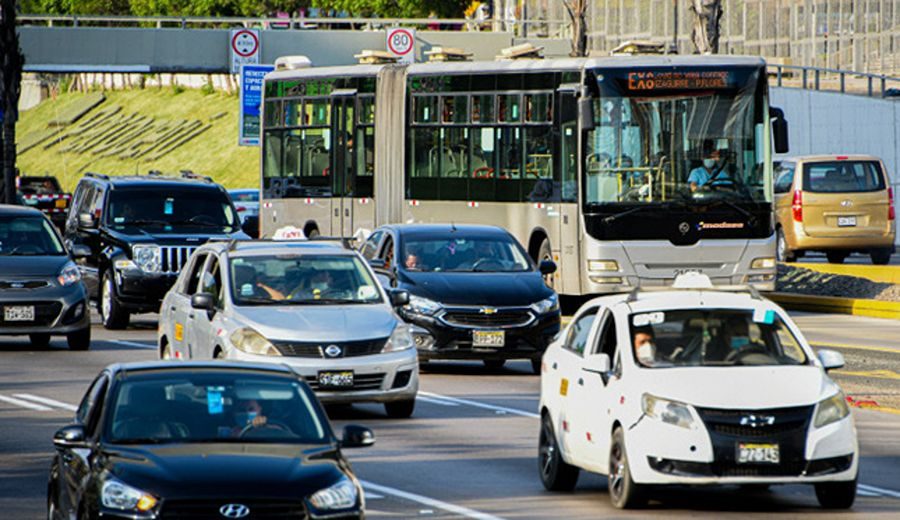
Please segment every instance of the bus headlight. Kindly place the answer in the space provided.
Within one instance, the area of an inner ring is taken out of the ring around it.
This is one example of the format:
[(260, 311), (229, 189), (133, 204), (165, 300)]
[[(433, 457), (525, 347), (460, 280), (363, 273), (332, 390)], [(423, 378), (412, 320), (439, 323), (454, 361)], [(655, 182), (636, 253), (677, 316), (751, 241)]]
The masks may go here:
[(258, 332), (251, 328), (245, 327), (237, 330), (230, 336), (230, 340), (235, 347), (244, 352), (249, 354), (271, 356), (281, 356), (281, 354), (273, 344)]
[(588, 271), (618, 271), (619, 269), (618, 263), (614, 260), (588, 260)]
[(764, 257), (752, 260), (750, 268), (753, 269), (770, 269), (775, 268), (776, 264), (775, 258), (769, 257)]
[(815, 428), (820, 428), (832, 423), (836, 422), (848, 416), (850, 413), (849, 407), (846, 403), (846, 398), (842, 391), (821, 401), (817, 405), (814, 423)]
[(651, 418), (661, 421), (665, 423), (689, 429), (694, 429), (696, 425), (689, 405), (664, 399), (648, 394), (643, 394), (642, 399), (642, 407), (644, 414)]

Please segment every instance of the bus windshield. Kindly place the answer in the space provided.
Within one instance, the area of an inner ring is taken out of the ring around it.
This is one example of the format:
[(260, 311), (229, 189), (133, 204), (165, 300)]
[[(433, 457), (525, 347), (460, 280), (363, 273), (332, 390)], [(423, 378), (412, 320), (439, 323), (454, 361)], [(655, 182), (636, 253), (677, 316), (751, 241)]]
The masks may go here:
[(765, 82), (758, 79), (760, 69), (747, 67), (699, 67), (682, 69), (595, 70), (588, 84), (597, 88), (592, 97), (593, 128), (587, 132), (585, 144), (585, 164), (584, 201), (587, 206), (617, 203), (704, 202), (714, 198), (739, 202), (764, 202), (769, 200), (767, 186), (771, 185), (769, 168), (764, 167), (769, 136), (764, 117)]

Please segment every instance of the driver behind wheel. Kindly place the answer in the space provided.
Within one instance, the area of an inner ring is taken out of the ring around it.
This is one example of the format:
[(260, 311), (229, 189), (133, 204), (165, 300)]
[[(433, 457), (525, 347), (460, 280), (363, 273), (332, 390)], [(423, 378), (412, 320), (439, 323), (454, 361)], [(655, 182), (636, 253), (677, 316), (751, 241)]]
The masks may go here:
[(233, 419), (234, 425), (231, 429), (230, 436), (235, 437), (239, 437), (245, 429), (264, 427), (267, 423), (267, 417), (262, 414), (262, 406), (254, 399), (237, 400), (234, 407), (233, 414)]
[(758, 329), (755, 337), (751, 332), (747, 319), (743, 317), (734, 317), (725, 321), (721, 330), (715, 340), (711, 342), (707, 348), (706, 355), (706, 361), (724, 361), (729, 360), (729, 356), (734, 357), (740, 350), (752, 345), (761, 345), (765, 348), (758, 340)]

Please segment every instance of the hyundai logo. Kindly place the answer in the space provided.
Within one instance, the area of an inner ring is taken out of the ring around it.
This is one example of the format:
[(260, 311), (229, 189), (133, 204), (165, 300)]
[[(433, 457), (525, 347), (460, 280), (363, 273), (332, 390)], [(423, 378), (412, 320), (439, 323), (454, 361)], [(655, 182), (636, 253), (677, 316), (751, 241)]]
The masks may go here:
[(679, 224), (678, 229), (682, 235), (687, 234), (690, 229), (690, 225), (686, 222), (683, 222)]
[(342, 350), (340, 346), (333, 344), (327, 346), (324, 350), (326, 356), (330, 358), (336, 358), (341, 356)]
[(767, 415), (769, 416), (749, 414), (742, 417), (740, 421), (740, 426), (749, 426), (752, 428), (756, 428), (773, 425), (775, 421), (775, 416)]
[(250, 509), (242, 504), (233, 503), (227, 504), (219, 508), (219, 512), (221, 516), (234, 519), (243, 518), (249, 515)]

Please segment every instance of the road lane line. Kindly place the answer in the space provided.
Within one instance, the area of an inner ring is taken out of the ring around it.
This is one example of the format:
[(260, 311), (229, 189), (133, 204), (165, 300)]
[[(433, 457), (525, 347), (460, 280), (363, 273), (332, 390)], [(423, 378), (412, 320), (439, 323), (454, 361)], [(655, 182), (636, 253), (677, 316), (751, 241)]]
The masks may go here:
[(17, 406), (26, 408), (38, 411), (51, 411), (52, 408), (32, 403), (22, 400), (11, 397), (0, 395), (0, 400)]
[(861, 488), (861, 485), (859, 485), (857, 491), (857, 495), (867, 497), (882, 497), (882, 495), (880, 494), (875, 492), (867, 491)]
[(419, 391), (419, 395), (422, 395), (428, 398), (438, 399), (460, 404), (491, 410), (497, 412), (532, 418), (540, 418), (540, 415), (536, 413), (518, 409), (492, 405), (475, 401), (426, 392)]
[(858, 484), (858, 490), (861, 489), (867, 492), (878, 493), (884, 496), (895, 498), (900, 498), (900, 492), (883, 488), (862, 484)]
[(72, 411), (77, 411), (77, 406), (47, 398), (30, 394), (13, 394), (14, 397), (27, 400), (32, 401), (46, 405)]
[(393, 488), (376, 484), (366, 481), (361, 481), (361, 483), (366, 490), (371, 490), (388, 495), (418, 503), (422, 505), (442, 510), (446, 512), (477, 520), (503, 520), (502, 518), (489, 514), (477, 511), (464, 507)]
[(156, 349), (158, 345), (152, 344), (146, 344), (123, 340), (100, 340), (110, 343), (118, 344), (120, 345), (139, 348), (146, 349)]
[(432, 398), (428, 397), (425, 397), (421, 395), (417, 395), (416, 398), (417, 400), (433, 404), (444, 406), (456, 407), (460, 404), (450, 402), (445, 400)]

